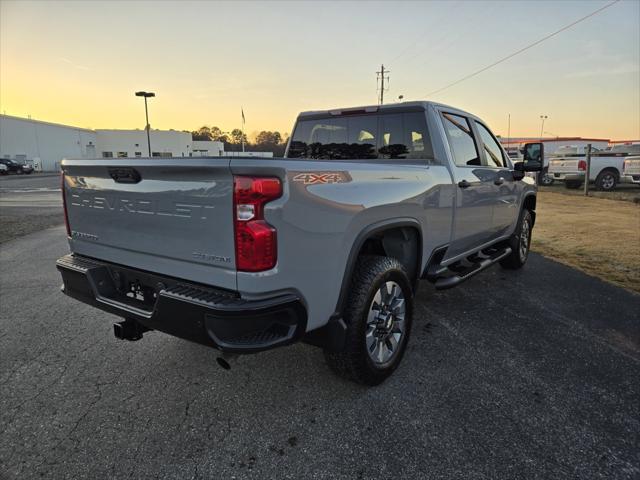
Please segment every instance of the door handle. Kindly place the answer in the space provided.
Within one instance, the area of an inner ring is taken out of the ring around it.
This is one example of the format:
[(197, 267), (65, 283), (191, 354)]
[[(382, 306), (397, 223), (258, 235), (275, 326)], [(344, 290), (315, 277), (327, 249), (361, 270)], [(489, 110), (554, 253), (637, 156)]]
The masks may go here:
[(471, 186), (471, 182), (470, 184), (467, 180), (463, 180), (459, 182), (458, 181), (458, 186), (461, 188), (465, 189)]
[(500, 185), (504, 184), (505, 180), (503, 177), (498, 177), (494, 182), (495, 185)]

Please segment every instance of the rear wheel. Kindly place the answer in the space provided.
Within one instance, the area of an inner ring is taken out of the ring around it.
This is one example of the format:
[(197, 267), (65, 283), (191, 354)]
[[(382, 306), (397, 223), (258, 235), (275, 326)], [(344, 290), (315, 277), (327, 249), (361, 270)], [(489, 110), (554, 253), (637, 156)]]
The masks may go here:
[(531, 212), (525, 209), (521, 213), (518, 226), (517, 225), (516, 230), (509, 241), (509, 245), (513, 251), (509, 255), (500, 261), (500, 265), (504, 268), (509, 269), (518, 269), (525, 265), (528, 258), (532, 233), (533, 223), (533, 218)]
[(605, 191), (609, 191), (614, 190), (618, 182), (618, 177), (616, 173), (610, 170), (605, 170), (598, 175), (595, 182), (595, 185), (598, 190)]
[(347, 334), (344, 348), (338, 352), (325, 350), (325, 357), (329, 366), (333, 371), (350, 380), (369, 385), (378, 385), (394, 372), (402, 359), (410, 333), (412, 323), (413, 293), (410, 281), (402, 265), (398, 260), (388, 257), (367, 255), (359, 257), (350, 287), (344, 319), (347, 326)]
[(564, 182), (567, 189), (577, 189), (581, 187), (582, 183), (581, 181), (577, 180), (568, 180)]

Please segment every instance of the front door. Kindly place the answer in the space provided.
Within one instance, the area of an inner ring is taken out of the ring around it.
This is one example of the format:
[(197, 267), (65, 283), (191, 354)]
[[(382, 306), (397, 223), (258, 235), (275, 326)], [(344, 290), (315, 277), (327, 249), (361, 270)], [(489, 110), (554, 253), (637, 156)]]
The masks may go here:
[(447, 259), (470, 251), (494, 239), (492, 224), (493, 208), (496, 201), (496, 191), (494, 187), (495, 174), (491, 169), (484, 165), (470, 120), (464, 115), (442, 112), (442, 120), (449, 146), (453, 162), (453, 172), (456, 185), (456, 197), (453, 227), (452, 240), (447, 251)]

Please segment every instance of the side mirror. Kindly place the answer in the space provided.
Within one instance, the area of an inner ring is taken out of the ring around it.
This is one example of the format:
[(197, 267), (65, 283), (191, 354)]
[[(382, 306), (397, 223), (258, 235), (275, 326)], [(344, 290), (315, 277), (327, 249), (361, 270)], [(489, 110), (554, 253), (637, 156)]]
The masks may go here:
[(535, 143), (528, 143), (524, 145), (523, 154), (524, 158), (522, 164), (522, 171), (527, 172), (538, 172), (543, 170), (544, 147), (542, 142)]

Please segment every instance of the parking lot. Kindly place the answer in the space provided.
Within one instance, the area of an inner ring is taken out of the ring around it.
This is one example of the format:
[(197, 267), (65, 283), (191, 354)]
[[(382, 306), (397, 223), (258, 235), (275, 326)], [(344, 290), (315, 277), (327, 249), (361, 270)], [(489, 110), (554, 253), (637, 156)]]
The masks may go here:
[[(379, 388), (363, 388), (331, 375), (319, 350), (304, 344), (240, 358), (229, 372), (218, 368), (214, 350), (152, 331), (141, 342), (118, 342), (112, 335), (113, 317), (62, 296), (54, 260), (68, 252), (63, 227), (46, 228), (62, 221), (56, 177), (13, 177), (0, 180), (0, 207), (4, 235), (0, 253), (0, 478), (364, 478), (640, 478), (640, 296), (533, 253), (525, 269), (513, 272), (494, 268), (455, 289), (437, 293), (427, 282), (420, 285), (410, 346), (399, 370)], [(13, 227), (23, 221), (31, 227)]]

